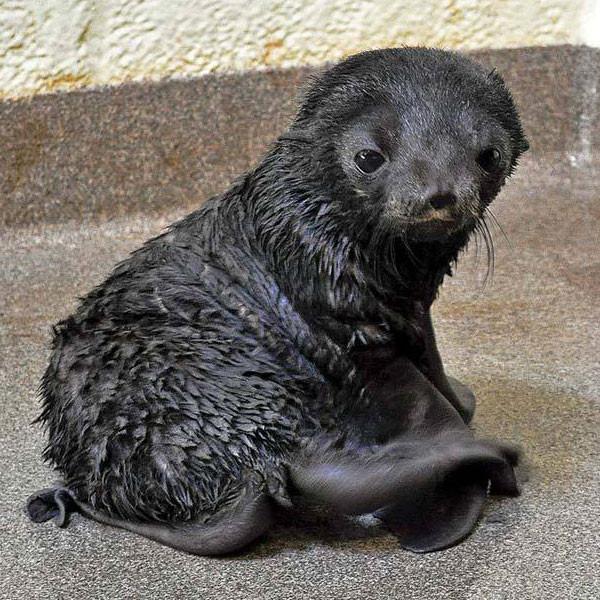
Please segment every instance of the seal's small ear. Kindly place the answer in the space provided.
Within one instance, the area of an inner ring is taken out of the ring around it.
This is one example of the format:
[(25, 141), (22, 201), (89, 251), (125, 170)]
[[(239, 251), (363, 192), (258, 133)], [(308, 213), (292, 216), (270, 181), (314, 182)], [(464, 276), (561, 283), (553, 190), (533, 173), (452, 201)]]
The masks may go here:
[(528, 141), (523, 131), (520, 121), (519, 117), (517, 116), (518, 127), (511, 133), (511, 140), (513, 147), (513, 166), (516, 166), (517, 161), (520, 156), (524, 153), (529, 150), (530, 146)]
[[(305, 126), (323, 121), (330, 123), (337, 120), (339, 111), (346, 109), (350, 106), (365, 93), (364, 84), (364, 79), (375, 66), (373, 61), (380, 61), (382, 57), (380, 52), (368, 51), (347, 58), (336, 64), (329, 64), (312, 72), (300, 86), (300, 91), (297, 98), (298, 110), (293, 126)], [(364, 66), (370, 64), (371, 68), (364, 72)]]
[(297, 103), (298, 109), (294, 124), (307, 123), (316, 111), (318, 106), (326, 92), (325, 78), (330, 69), (326, 67), (317, 70), (308, 75), (304, 82), (300, 86), (297, 96)]
[(278, 141), (305, 144), (309, 144), (313, 142), (315, 138), (314, 125), (315, 122), (314, 115), (317, 110), (320, 99), (324, 92), (321, 82), (326, 69), (309, 74), (305, 80), (300, 86), (300, 90), (297, 96), (296, 101), (298, 109), (295, 117), (290, 126), (283, 134), (278, 137)]
[(530, 148), (529, 143), (524, 133), (519, 115), (513, 97), (504, 80), (497, 70), (495, 68), (487, 74), (487, 81), (490, 83), (495, 96), (491, 103), (495, 108), (496, 116), (506, 129), (510, 136), (513, 153), (512, 168), (516, 166), (518, 158)]
[(524, 153), (530, 149), (530, 145), (527, 139), (523, 136), (520, 141), (520, 145), (519, 147), (520, 153)]

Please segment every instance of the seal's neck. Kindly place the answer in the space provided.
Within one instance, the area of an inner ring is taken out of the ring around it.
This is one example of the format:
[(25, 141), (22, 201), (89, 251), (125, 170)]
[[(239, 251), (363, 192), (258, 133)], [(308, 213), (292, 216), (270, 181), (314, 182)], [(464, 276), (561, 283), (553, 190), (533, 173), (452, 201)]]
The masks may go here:
[(255, 243), (276, 281), (295, 306), (304, 312), (337, 317), (341, 314), (347, 320), (377, 318), (382, 305), (401, 312), (406, 304), (417, 302), (428, 307), (435, 297), (439, 286), (469, 235), (456, 236), (444, 242), (406, 244), (399, 239), (390, 239), (375, 247), (356, 236), (341, 216), (346, 210), (339, 198), (319, 180), (309, 178), (310, 164), (302, 165), (302, 157), (297, 157), (292, 169), (280, 153), (272, 153), (246, 178), (243, 199), (246, 215), (252, 223)]
[(383, 297), (385, 302), (391, 305), (405, 301), (411, 302), (416, 301), (427, 307), (431, 305), (445, 276), (452, 274), (452, 266), (456, 261), (461, 250), (465, 246), (469, 236), (469, 232), (459, 232), (443, 240), (420, 242), (411, 242), (398, 237), (386, 240), (383, 246), (365, 254), (367, 272), (372, 275), (373, 285)]

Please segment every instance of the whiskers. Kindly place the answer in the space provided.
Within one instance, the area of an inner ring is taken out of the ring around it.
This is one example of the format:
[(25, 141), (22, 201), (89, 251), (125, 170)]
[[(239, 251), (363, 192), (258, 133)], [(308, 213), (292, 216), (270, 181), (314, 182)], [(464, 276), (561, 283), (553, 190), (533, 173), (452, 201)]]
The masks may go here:
[(494, 239), (492, 233), (492, 228), (495, 227), (502, 235), (512, 251), (512, 245), (505, 231), (495, 215), (489, 207), (485, 207), (481, 216), (476, 220), (475, 231), (475, 247), (476, 265), (479, 258), (479, 250), (482, 245), (485, 249), (486, 253), (486, 268), (481, 287), (481, 292), (485, 289), (488, 283), (493, 278), (495, 269), (495, 256), (496, 252)]
[(493, 276), (495, 268), (495, 250), (493, 238), (484, 213), (484, 215), (477, 220), (475, 226), (475, 247), (476, 265), (479, 262), (480, 242), (486, 250), (486, 268), (481, 287), (482, 292), (486, 287), (488, 282)]
[(497, 218), (490, 208), (486, 206), (485, 214), (489, 215), (490, 219), (500, 232), (506, 241), (511, 251), (513, 248), (512, 244), (505, 231)]
[(457, 227), (447, 229), (447, 233), (440, 237), (426, 238), (427, 231), (421, 239), (418, 227), (423, 223), (415, 216), (398, 216), (392, 219), (382, 219), (380, 214), (365, 220), (368, 224), (368, 242), (364, 248), (374, 280), (382, 285), (391, 281), (400, 284), (407, 278), (420, 273), (419, 277), (434, 265), (438, 266), (446, 253), (451, 264), (455, 264), (461, 248), (470, 236), (475, 246), (475, 258), (477, 271), (479, 272), (480, 259), (484, 258), (485, 269), (479, 276), (479, 291), (483, 292), (493, 279), (496, 260), (496, 243), (494, 237), (495, 230), (499, 230), (511, 249), (510, 240), (496, 217), (488, 207), (483, 208), (475, 195), (472, 202), (463, 204), (462, 215), (456, 217)]

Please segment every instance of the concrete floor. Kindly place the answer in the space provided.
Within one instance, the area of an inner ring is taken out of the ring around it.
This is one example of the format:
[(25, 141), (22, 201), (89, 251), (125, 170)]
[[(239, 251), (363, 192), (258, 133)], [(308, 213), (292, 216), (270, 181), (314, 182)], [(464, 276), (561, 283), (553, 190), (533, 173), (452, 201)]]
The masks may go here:
[(566, 156), (556, 155), (542, 159), (527, 159), (494, 208), (510, 243), (496, 230), (496, 274), (483, 287), (484, 259), (476, 262), (473, 250), (465, 256), (454, 279), (445, 286), (436, 314), (441, 350), (449, 371), (472, 385), (480, 400), (474, 424), (480, 433), (522, 443), (528, 457), (530, 474), (520, 498), (489, 502), (482, 524), (467, 542), (444, 552), (420, 556), (399, 549), (394, 538), (375, 528), (349, 523), (291, 525), (280, 529), (246, 555), (225, 559), (205, 559), (182, 554), (133, 535), (75, 517), (68, 529), (30, 523), (22, 512), (26, 496), (56, 479), (41, 461), (43, 433), (29, 422), (38, 414), (36, 388), (47, 357), (50, 325), (70, 313), (77, 298), (103, 279), (114, 263), (180, 214), (162, 214), (147, 220), (136, 215), (109, 222), (7, 229), (0, 234), (0, 478), (0, 598), (67, 598), (336, 599), (444, 598), (459, 599), (600, 599), (600, 521), (599, 286), (598, 226), (600, 215), (599, 169), (586, 166), (570, 167)]

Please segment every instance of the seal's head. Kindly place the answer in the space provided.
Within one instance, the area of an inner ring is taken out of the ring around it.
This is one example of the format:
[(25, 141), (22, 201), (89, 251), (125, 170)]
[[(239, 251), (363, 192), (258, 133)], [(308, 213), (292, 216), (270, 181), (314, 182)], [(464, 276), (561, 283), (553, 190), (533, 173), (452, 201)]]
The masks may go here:
[(350, 57), (317, 77), (307, 91), (298, 115), (287, 135), (302, 137), (310, 142), (313, 171), (322, 175), (321, 182), (333, 182), (332, 197), (342, 204), (349, 223), (371, 224), (414, 241), (443, 240), (457, 232), (471, 231), (516, 165), (518, 158), (528, 147), (511, 95), (500, 76), (465, 57), (440, 50), (417, 48), (403, 48), (371, 51)]

